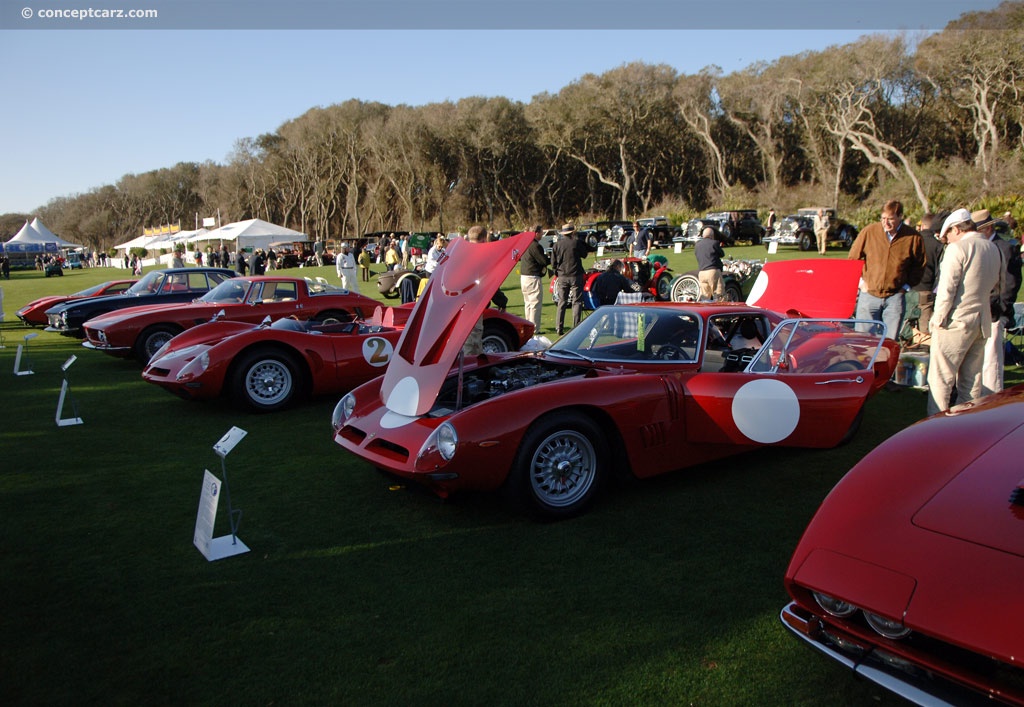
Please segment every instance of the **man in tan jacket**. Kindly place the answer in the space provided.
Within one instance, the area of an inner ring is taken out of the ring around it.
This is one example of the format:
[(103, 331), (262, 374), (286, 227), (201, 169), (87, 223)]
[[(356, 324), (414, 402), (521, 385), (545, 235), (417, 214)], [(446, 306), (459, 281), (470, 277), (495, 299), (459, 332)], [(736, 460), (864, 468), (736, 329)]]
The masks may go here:
[(967, 402), (981, 396), (985, 341), (991, 334), (992, 322), (990, 300), (992, 293), (1001, 291), (1005, 268), (999, 248), (975, 230), (970, 211), (961, 208), (953, 212), (944, 222), (940, 235), (948, 240), (942, 260), (933, 313), (930, 324), (932, 335), (928, 376), (929, 390), (927, 408), (929, 415), (948, 409), (953, 387), (957, 392), (957, 403)]

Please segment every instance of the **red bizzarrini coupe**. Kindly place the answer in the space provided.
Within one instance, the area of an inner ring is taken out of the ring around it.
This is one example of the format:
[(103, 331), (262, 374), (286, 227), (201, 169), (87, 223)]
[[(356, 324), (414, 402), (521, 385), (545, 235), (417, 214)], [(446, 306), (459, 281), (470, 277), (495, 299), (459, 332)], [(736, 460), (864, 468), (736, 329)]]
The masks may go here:
[[(227, 395), (247, 408), (259, 412), (268, 412), (286, 407), (298, 397), (342, 393), (382, 374), (391, 357), (412, 307), (383, 308), (378, 305), (371, 320), (324, 324), (287, 318), (257, 326), (220, 320), (197, 326), (175, 337), (156, 353), (143, 372), (143, 378), (185, 399), (207, 399)], [(532, 337), (534, 327), (530, 321), (488, 308), (484, 313), (484, 349), (494, 351), (516, 350)]]
[[(462, 489), (495, 490), (503, 487), (541, 515), (563, 518), (583, 511), (612, 471), (645, 478), (767, 445), (830, 447), (840, 443), (856, 429), (865, 399), (887, 382), (897, 362), (898, 346), (883, 336), (881, 323), (861, 321), (859, 331), (843, 318), (852, 311), (861, 265), (858, 261), (819, 260), (772, 263), (764, 268), (749, 300), (760, 305), (657, 303), (601, 307), (545, 353), (461, 358), (461, 346), (488, 299), (527, 247), (532, 234), (522, 234), (487, 244), (454, 243), (418, 301), (384, 375), (352, 391), (339, 402), (331, 418), (337, 443), (376, 467), (427, 486), (442, 496)], [(811, 319), (789, 319), (771, 310), (797, 307)]]
[(786, 571), (785, 584), (793, 600), (781, 613), (782, 623), (804, 641), (860, 675), (919, 704), (1024, 704), (1024, 386), (968, 403), (924, 420), (894, 435), (859, 462), (827, 496), (806, 530)]
[(108, 281), (69, 295), (43, 297), (28, 303), (16, 312), (16, 316), (26, 324), (34, 326), (46, 326), (48, 322), (45, 312), (52, 307), (72, 300), (93, 297), (122, 294), (138, 281), (132, 279)]
[(253, 276), (226, 280), (202, 296), (189, 303), (158, 304), (122, 309), (89, 319), (83, 326), (86, 338), (84, 346), (122, 357), (134, 356), (145, 363), (169, 340), (182, 331), (210, 320), (218, 314), (224, 319), (255, 324), (269, 316), (273, 319), (286, 317), (323, 322), (341, 322), (370, 316), (377, 305), (376, 301), (362, 295), (323, 283), (294, 277)]

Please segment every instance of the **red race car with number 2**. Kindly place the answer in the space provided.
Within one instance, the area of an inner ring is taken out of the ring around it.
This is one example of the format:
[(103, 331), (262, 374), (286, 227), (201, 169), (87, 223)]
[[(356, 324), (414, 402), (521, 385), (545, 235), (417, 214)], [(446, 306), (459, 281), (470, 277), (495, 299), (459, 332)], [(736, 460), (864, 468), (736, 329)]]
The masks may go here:
[(762, 271), (747, 304), (652, 303), (601, 307), (545, 352), (462, 359), (461, 346), (490, 296), (515, 265), (532, 236), (523, 234), (485, 244), (454, 243), (420, 297), (384, 374), (341, 398), (331, 418), (337, 444), (376, 467), (421, 484), (444, 496), (462, 489), (504, 490), (542, 516), (563, 517), (583, 512), (613, 471), (644, 478), (764, 446), (831, 447), (848, 438), (857, 428), (865, 400), (890, 378), (898, 358), (898, 345), (885, 337), (881, 322), (850, 322), (862, 267), (859, 261), (817, 260), (770, 263)]

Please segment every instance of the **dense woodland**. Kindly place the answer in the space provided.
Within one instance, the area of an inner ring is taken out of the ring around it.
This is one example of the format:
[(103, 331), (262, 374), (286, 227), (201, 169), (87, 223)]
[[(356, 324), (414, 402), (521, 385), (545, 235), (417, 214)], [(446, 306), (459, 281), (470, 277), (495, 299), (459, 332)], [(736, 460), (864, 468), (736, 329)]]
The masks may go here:
[[(965, 204), (1009, 210), (1024, 218), (1024, 2), (1007, 2), (991, 12), (969, 14), (915, 44), (911, 37), (865, 36), (855, 43), (783, 58), (726, 75), (714, 65), (688, 76), (666, 65), (627, 64), (598, 75), (587, 74), (553, 94), (541, 93), (525, 104), (500, 97), (478, 97), (420, 106), (392, 106), (353, 100), (309, 111), (268, 134), (239, 139), (225, 163), (187, 163), (123, 178), (83, 194), (56, 197), (36, 213), (50, 228), (68, 240), (103, 248), (139, 235), (144, 227), (172, 223), (191, 229), (196, 218), (221, 213), (224, 222), (259, 217), (328, 240), (384, 229), (459, 231), (476, 222), (501, 230), (578, 219), (669, 214), (676, 222), (708, 207), (793, 209), (810, 204), (835, 206), (855, 221), (873, 219), (885, 198), (901, 197), (911, 214)], [(0, 237), (5, 239), (22, 227), (26, 214), (0, 216)]]

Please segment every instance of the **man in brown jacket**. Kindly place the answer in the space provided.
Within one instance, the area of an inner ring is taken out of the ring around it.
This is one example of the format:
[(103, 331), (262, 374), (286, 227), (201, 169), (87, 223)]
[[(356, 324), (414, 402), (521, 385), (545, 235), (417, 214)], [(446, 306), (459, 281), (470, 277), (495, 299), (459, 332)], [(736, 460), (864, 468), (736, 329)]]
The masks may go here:
[(922, 238), (916, 230), (903, 223), (903, 205), (897, 200), (890, 200), (883, 206), (880, 221), (863, 228), (850, 248), (849, 258), (864, 260), (864, 267), (856, 311), (856, 318), (880, 321), (886, 325), (888, 337), (895, 339), (899, 336), (905, 309), (904, 294), (920, 281), (925, 268), (925, 253)]

